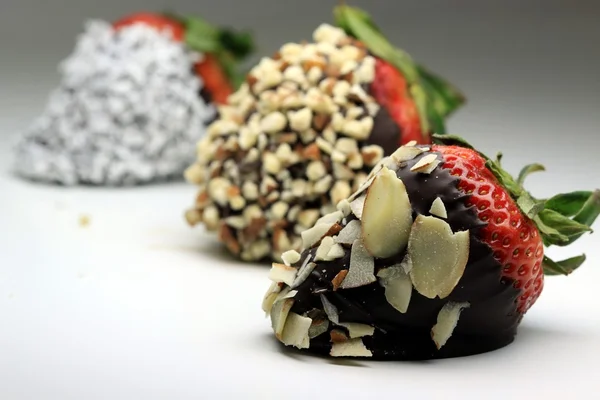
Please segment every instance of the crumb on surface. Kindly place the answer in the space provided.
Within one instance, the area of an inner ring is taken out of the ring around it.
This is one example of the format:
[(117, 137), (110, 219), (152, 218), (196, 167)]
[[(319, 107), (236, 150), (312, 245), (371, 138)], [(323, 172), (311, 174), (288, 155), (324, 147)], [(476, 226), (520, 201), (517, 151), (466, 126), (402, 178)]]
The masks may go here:
[(86, 214), (83, 214), (79, 216), (78, 222), (80, 227), (84, 228), (89, 226), (91, 222), (91, 218), (90, 216)]

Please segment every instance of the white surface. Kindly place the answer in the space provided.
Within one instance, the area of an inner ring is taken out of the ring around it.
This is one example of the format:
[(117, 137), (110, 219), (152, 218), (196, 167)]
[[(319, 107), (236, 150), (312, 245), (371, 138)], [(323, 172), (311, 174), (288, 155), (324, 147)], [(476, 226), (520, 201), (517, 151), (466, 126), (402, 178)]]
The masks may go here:
[[(273, 339), (269, 323), (260, 309), (261, 298), (268, 285), (266, 265), (243, 264), (228, 257), (202, 229), (189, 229), (181, 216), (195, 194), (195, 188), (182, 184), (127, 189), (61, 188), (24, 182), (6, 173), (8, 162), (6, 140), (0, 149), (0, 399), (202, 399), (206, 398), (311, 399), (316, 397), (361, 398), (375, 394), (381, 398), (463, 398), (467, 399), (582, 398), (600, 391), (597, 377), (600, 354), (600, 317), (597, 285), (600, 280), (599, 236), (585, 236), (567, 254), (587, 250), (589, 262), (569, 278), (547, 279), (544, 294), (523, 321), (516, 342), (499, 351), (472, 357), (431, 362), (352, 362), (318, 358), (282, 350)], [(545, 179), (531, 178), (541, 192), (568, 190), (588, 176), (589, 161), (577, 160), (567, 169), (552, 168)], [(77, 220), (83, 214), (90, 216), (91, 225), (82, 228)], [(600, 187), (597, 172), (587, 186)], [(568, 180), (564, 172), (573, 173), (579, 180)], [(552, 187), (541, 185), (552, 180)]]

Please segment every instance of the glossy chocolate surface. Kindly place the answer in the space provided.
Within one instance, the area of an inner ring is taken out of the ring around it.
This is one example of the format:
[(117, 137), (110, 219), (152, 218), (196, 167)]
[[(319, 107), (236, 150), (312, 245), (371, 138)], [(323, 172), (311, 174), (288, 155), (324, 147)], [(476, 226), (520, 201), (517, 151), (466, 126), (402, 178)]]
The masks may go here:
[[(378, 282), (358, 288), (333, 291), (331, 281), (341, 269), (348, 269), (350, 253), (348, 248), (345, 257), (329, 262), (320, 262), (306, 281), (299, 286), (292, 311), (299, 314), (323, 308), (318, 294), (324, 294), (338, 309), (340, 322), (357, 322), (375, 326), (375, 334), (370, 337), (363, 337), (363, 342), (376, 359), (400, 359), (415, 360), (464, 356), (493, 350), (505, 346), (513, 341), (521, 316), (516, 310), (516, 300), (520, 291), (512, 286), (512, 282), (501, 277), (501, 266), (493, 257), (491, 249), (477, 239), (479, 227), (484, 226), (475, 213), (464, 205), (466, 197), (457, 187), (457, 179), (439, 166), (430, 175), (411, 172), (409, 168), (421, 159), (422, 155), (400, 167), (397, 174), (403, 181), (407, 189), (415, 217), (419, 213), (428, 216), (431, 204), (438, 197), (442, 198), (448, 213), (447, 220), (453, 231), (470, 230), (471, 240), (469, 259), (464, 275), (450, 295), (444, 299), (429, 299), (419, 294), (414, 288), (407, 312), (403, 314), (392, 307), (386, 300), (383, 289)], [(438, 351), (431, 337), (431, 328), (435, 325), (439, 311), (448, 301), (455, 302), (469, 302), (470, 307), (462, 311), (458, 324), (448, 342)], [(328, 353), (331, 346), (329, 331), (311, 340), (310, 351)], [(404, 258), (405, 251), (391, 258), (375, 260), (375, 270), (397, 264)], [(299, 266), (307, 255), (315, 252), (314, 248), (303, 253)]]

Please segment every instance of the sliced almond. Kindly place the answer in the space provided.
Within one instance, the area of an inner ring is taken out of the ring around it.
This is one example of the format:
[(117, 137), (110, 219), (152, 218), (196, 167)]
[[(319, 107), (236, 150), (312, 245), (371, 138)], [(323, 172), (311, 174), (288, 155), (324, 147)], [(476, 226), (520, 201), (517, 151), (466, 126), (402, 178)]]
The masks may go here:
[(300, 224), (304, 227), (306, 228), (313, 227), (320, 214), (319, 210), (315, 209), (306, 209), (301, 211), (298, 215), (297, 219)]
[(319, 246), (317, 249), (315, 256), (315, 261), (322, 261), (326, 259), (328, 253), (333, 246), (334, 245), (334, 241), (332, 237), (331, 236), (328, 236), (324, 237)]
[(370, 325), (359, 323), (340, 323), (339, 325), (344, 327), (348, 330), (350, 339), (368, 336), (372, 336), (374, 333), (374, 327)]
[(282, 284), (276, 282), (272, 282), (263, 299), (262, 308), (265, 313), (270, 313), (272, 307), (279, 293), (281, 292)]
[(291, 286), (293, 288), (295, 288), (302, 284), (308, 277), (312, 272), (316, 266), (317, 265), (313, 262), (307, 262), (311, 260), (308, 256), (303, 265), (299, 270), (297, 275), (296, 278)]
[(448, 217), (446, 208), (441, 198), (437, 197), (433, 202), (431, 207), (429, 211), (431, 214), (439, 217), (445, 219)]
[(330, 353), (331, 356), (336, 357), (372, 357), (373, 355), (371, 351), (367, 349), (363, 342), (361, 338), (357, 338), (342, 342), (333, 344)]
[(343, 247), (340, 244), (334, 243), (327, 254), (324, 259), (326, 261), (331, 261), (336, 259), (341, 258), (345, 255), (345, 251)]
[(383, 167), (382, 171), (375, 179), (367, 191), (362, 218), (362, 235), (365, 246), (371, 255), (380, 258), (388, 258), (402, 251), (407, 245), (412, 223), (412, 210), (409, 198), (404, 183), (397, 177), (395, 172)]
[(356, 240), (360, 239), (362, 231), (361, 230), (361, 224), (359, 220), (352, 220), (344, 227), (334, 239), (335, 243), (346, 244), (352, 244)]
[(309, 229), (305, 230), (301, 234), (304, 249), (308, 249), (319, 242), (337, 223), (324, 223), (318, 224)]
[(374, 259), (365, 247), (361, 240), (356, 240), (352, 246), (349, 267), (349, 271), (346, 277), (339, 287), (343, 289), (349, 289), (367, 285), (376, 281), (376, 278), (374, 274)]
[(359, 197), (355, 199), (350, 203), (350, 207), (352, 211), (353, 214), (360, 220), (362, 217), (366, 195), (365, 196), (364, 194)]
[(382, 170), (384, 166), (391, 170), (395, 172), (397, 172), (399, 168), (399, 164), (390, 157), (386, 157), (382, 159), (373, 167), (367, 178), (374, 178), (375, 174), (376, 175)]
[(300, 260), (301, 256), (297, 251), (293, 250), (291, 250), (284, 252), (281, 256), (282, 260), (286, 266), (290, 266), (294, 264)]
[(236, 215), (238, 216), (232, 216), (228, 217), (224, 220), (227, 225), (235, 229), (240, 230), (245, 228), (248, 224), (245, 218), (242, 216)]
[(289, 312), (292, 307), (294, 303), (294, 298), (286, 298), (275, 302), (270, 310), (271, 322), (273, 330), (277, 338), (281, 340), (281, 336), (284, 329), (285, 323), (288, 316)]
[(406, 313), (410, 302), (413, 287), (409, 277), (400, 264), (391, 267), (382, 269), (377, 273), (380, 285), (385, 288), (385, 297), (389, 304), (401, 313)]
[(329, 327), (329, 320), (327, 319), (319, 319), (317, 320), (313, 319), (312, 322), (311, 326), (308, 333), (310, 339), (314, 338), (318, 336), (319, 336), (327, 331)]
[(363, 182), (362, 182), (358, 188), (348, 199), (351, 202), (355, 199), (362, 195), (364, 191), (366, 191), (370, 186), (375, 178), (375, 174), (374, 176), (369, 177)]
[(273, 263), (269, 274), (269, 278), (274, 282), (282, 282), (291, 287), (295, 279), (298, 272), (296, 268), (282, 264), (277, 263)]
[(471, 305), (467, 302), (461, 303), (449, 302), (444, 305), (438, 314), (437, 319), (437, 323), (432, 327), (431, 334), (432, 338), (438, 350), (442, 348), (448, 341), (457, 325), (461, 313), (463, 309), (467, 308)]
[(323, 216), (316, 221), (316, 224), (325, 223), (336, 223), (341, 221), (344, 216), (342, 212), (337, 210)]
[(342, 200), (338, 202), (336, 206), (338, 210), (342, 212), (344, 218), (345, 217), (346, 217), (350, 214), (351, 210), (350, 204), (348, 200), (346, 199), (342, 199)]
[(469, 258), (470, 239), (468, 231), (453, 233), (449, 224), (442, 220), (434, 217), (419, 215), (413, 225), (408, 245), (408, 254), (412, 262), (412, 268), (410, 272), (411, 279), (416, 290), (425, 297), (432, 298), (438, 297), (443, 298), (447, 297), (458, 283), (463, 274)]
[(343, 269), (333, 278), (332, 283), (333, 287), (333, 291), (337, 291), (337, 290), (347, 275), (348, 271), (349, 270)]
[(413, 172), (417, 172), (429, 174), (441, 163), (437, 158), (437, 154), (428, 154), (419, 160), (410, 170)]
[(323, 305), (323, 309), (327, 315), (328, 319), (335, 324), (339, 324), (339, 316), (338, 312), (337, 307), (330, 302), (325, 296), (326, 295), (321, 294), (320, 297), (321, 301)]
[(392, 152), (391, 158), (395, 160), (398, 163), (409, 161), (413, 159), (424, 152), (424, 150), (420, 148), (412, 146), (403, 146), (399, 148), (393, 153)]
[(300, 348), (298, 349), (308, 348), (310, 343), (309, 332), (312, 322), (311, 318), (301, 316), (293, 312), (290, 312), (287, 317), (284, 328), (281, 335), (281, 340), (285, 345)]
[(412, 261), (409, 255), (407, 254), (402, 261), (400, 265), (403, 269), (406, 274), (410, 274), (409, 273), (412, 269)]

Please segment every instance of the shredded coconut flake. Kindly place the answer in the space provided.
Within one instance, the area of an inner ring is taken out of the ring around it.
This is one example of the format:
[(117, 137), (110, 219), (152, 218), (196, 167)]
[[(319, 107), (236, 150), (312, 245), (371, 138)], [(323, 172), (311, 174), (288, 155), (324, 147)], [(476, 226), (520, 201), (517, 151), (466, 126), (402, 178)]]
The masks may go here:
[(94, 20), (88, 23), (73, 52), (60, 66), (61, 82), (51, 95), (45, 110), (21, 136), (16, 147), (16, 172), (27, 178), (69, 185), (84, 184), (126, 185), (180, 177), (185, 169), (195, 158), (195, 144), (204, 133), (205, 125), (215, 114), (214, 107), (206, 104), (199, 94), (203, 82), (192, 71), (193, 63), (202, 56), (187, 50), (183, 44), (174, 42), (167, 31), (161, 32), (139, 23), (116, 31), (107, 22)]

